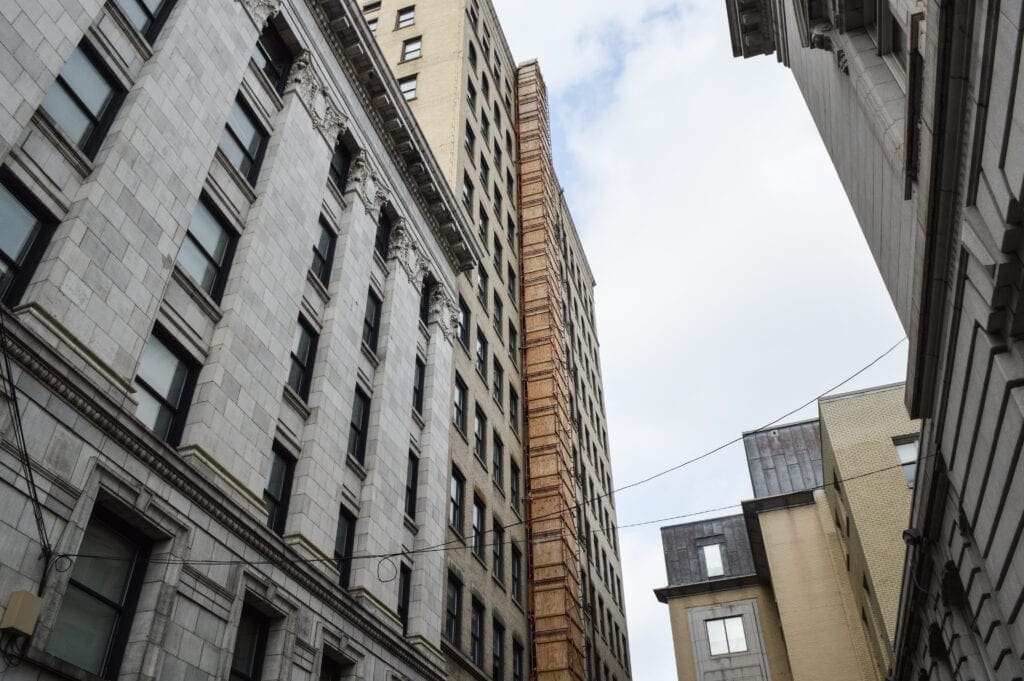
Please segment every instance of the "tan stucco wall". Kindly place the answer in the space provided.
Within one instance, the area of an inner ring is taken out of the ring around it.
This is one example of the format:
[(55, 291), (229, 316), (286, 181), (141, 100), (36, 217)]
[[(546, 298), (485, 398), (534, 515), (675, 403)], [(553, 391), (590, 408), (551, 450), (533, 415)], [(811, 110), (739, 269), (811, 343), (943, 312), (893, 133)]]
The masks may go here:
[[(904, 387), (900, 385), (830, 398), (819, 403), (824, 481), (830, 483), (835, 479), (841, 480), (838, 491), (831, 483), (826, 486), (826, 495), (833, 517), (833, 526), (838, 522), (840, 527), (837, 533), (851, 561), (847, 576), (858, 608), (863, 608), (867, 619), (867, 635), (878, 674), (883, 677), (893, 662), (891, 642), (894, 638), (906, 548), (900, 533), (908, 526), (913, 491), (900, 468), (894, 440), (919, 433), (919, 423), (909, 418), (904, 402)], [(845, 537), (847, 516), (849, 520), (849, 535)]]
[(692, 643), (693, 639), (688, 618), (688, 610), (695, 607), (724, 604), (754, 599), (758, 607), (761, 631), (772, 675), (772, 681), (790, 681), (794, 678), (791, 673), (778, 613), (771, 590), (764, 586), (749, 586), (722, 592), (693, 595), (669, 600), (669, 608), (678, 681), (698, 681)]
[(759, 517), (781, 623), (784, 632), (794, 681), (867, 681), (875, 678), (873, 666), (845, 570), (844, 557), (823, 493), (815, 492), (816, 504), (759, 513)]

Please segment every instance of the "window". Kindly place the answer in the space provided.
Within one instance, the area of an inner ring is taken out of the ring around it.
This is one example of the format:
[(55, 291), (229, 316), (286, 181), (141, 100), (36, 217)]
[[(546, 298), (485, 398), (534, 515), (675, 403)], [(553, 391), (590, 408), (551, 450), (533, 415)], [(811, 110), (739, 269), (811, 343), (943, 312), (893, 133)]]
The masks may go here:
[(369, 13), (374, 12), (380, 10), (381, 6), (381, 1), (375, 1), (373, 2), (369, 2), (363, 5), (362, 10), (363, 13)]
[(742, 617), (738, 616), (704, 621), (709, 643), (711, 655), (721, 655), (733, 653), (746, 652), (747, 650)]
[(259, 681), (262, 677), (262, 671), (269, 631), (269, 622), (267, 618), (247, 604), (243, 606), (237, 630), (229, 679), (233, 681)]
[(462, 198), (464, 206), (468, 212), (472, 213), (473, 195), (473, 186), (468, 174), (464, 173), (462, 189)]
[(470, 341), (470, 336), (471, 314), (467, 304), (460, 294), (459, 299), (458, 334), (458, 337), (463, 346), (468, 348)]
[(492, 622), (492, 680), (498, 681), (504, 678), (504, 657), (505, 635), (505, 629), (499, 620), (495, 619)]
[(413, 408), (417, 414), (423, 414), (425, 378), (425, 364), (421, 358), (417, 357), (415, 360), (413, 393)]
[(178, 259), (181, 266), (195, 282), (215, 300), (219, 300), (227, 277), (227, 268), (234, 245), (234, 233), (212, 209), (205, 199), (201, 199), (189, 223)]
[(407, 472), (405, 490), (405, 500), (404, 507), (406, 515), (415, 520), (416, 515), (418, 486), (418, 474), (419, 462), (418, 458), (414, 452), (410, 451), (408, 457)]
[(366, 451), (370, 412), (370, 399), (361, 388), (357, 387), (354, 394), (353, 410), (350, 425), (347, 453), (359, 463), (364, 465)]
[(411, 26), (415, 23), (415, 6), (409, 6), (398, 10), (397, 15), (396, 28), (400, 29)]
[(171, 0), (116, 0), (116, 3), (131, 24), (148, 42), (152, 43), (172, 5)]
[(375, 252), (383, 259), (387, 259), (393, 225), (390, 216), (387, 214), (386, 209), (382, 208), (378, 217), (377, 228), (375, 234), (375, 240), (374, 244)]
[(291, 355), (291, 363), (288, 384), (302, 400), (308, 399), (318, 340), (318, 336), (301, 317), (297, 324)]
[(411, 101), (416, 99), (417, 95), (417, 85), (418, 83), (417, 74), (415, 74), (399, 79), (398, 82), (401, 94), (406, 101)]
[(283, 93), (292, 64), (292, 54), (274, 25), (273, 21), (268, 21), (258, 40), (252, 57), (257, 66), (267, 77), (275, 90), (279, 94)]
[[(488, 186), (490, 169), (482, 153), (479, 160), (479, 176), (485, 195)], [(485, 116), (482, 126), (482, 135), (485, 141), (486, 141), (489, 129)], [(486, 152), (486, 145), (484, 149)]]
[(345, 191), (352, 160), (352, 155), (348, 148), (343, 142), (339, 141), (335, 146), (329, 169), (329, 178), (340, 191)]
[(517, 602), (522, 602), (522, 588), (523, 584), (522, 577), (522, 554), (518, 548), (514, 544), (511, 548), (511, 596)]
[(364, 314), (364, 320), (362, 336), (363, 343), (372, 351), (376, 354), (379, 337), (379, 333), (381, 318), (382, 302), (379, 296), (371, 289), (368, 292), (367, 302)]
[(351, 567), (353, 555), (356, 524), (356, 517), (342, 506), (339, 511), (339, 516), (334, 553), (334, 558), (339, 571), (339, 585), (347, 589), (350, 583)]
[(514, 461), (510, 461), (510, 504), (514, 510), (519, 511), (521, 502), (520, 485), (520, 470), (518, 466)]
[(475, 360), (475, 368), (486, 380), (487, 374), (488, 342), (482, 331), (478, 329), (477, 334), (477, 338)]
[(454, 467), (451, 474), (450, 487), (449, 524), (455, 532), (461, 536), (464, 531), (464, 501), (465, 479), (459, 470)]
[(486, 448), (486, 428), (487, 420), (486, 416), (478, 405), (475, 411), (474, 434), (474, 454), (481, 462), (485, 462)]
[(471, 626), (470, 657), (472, 662), (478, 666), (482, 666), (483, 662), (484, 618), (484, 605), (474, 598), (471, 604)]
[(508, 327), (508, 351), (513, 363), (517, 365), (519, 360), (518, 353), (518, 333), (516, 328), (512, 324), (510, 319)]
[(513, 640), (512, 651), (512, 677), (513, 681), (524, 681), (524, 648), (517, 640)]
[(515, 270), (512, 265), (508, 265), (507, 270), (507, 289), (509, 297), (514, 306), (516, 304), (518, 289), (517, 275)]
[(897, 455), (908, 485), (913, 486), (915, 482), (918, 456), (918, 440), (905, 441), (895, 443)]
[(178, 443), (190, 400), (194, 377), (193, 367), (183, 358), (185, 354), (153, 334), (146, 344), (135, 380), (138, 403), (135, 415), (160, 438), (174, 446)]
[(492, 520), (492, 551), (493, 573), (495, 578), (500, 582), (504, 583), (504, 552), (505, 532), (504, 527), (498, 518), (494, 517)]
[(471, 108), (475, 108), (477, 93), (476, 89), (471, 80), (467, 81), (467, 101)]
[(468, 153), (472, 154), (475, 148), (476, 136), (472, 129), (471, 124), (467, 121), (465, 129), (464, 140), (464, 147)]
[(324, 218), (322, 216), (318, 223), (318, 237), (313, 246), (311, 269), (316, 277), (326, 288), (329, 284), (333, 261), (336, 238), (335, 234)]
[(428, 279), (423, 283), (420, 293), (419, 314), (419, 320), (425, 327), (429, 324), (431, 300), (436, 288), (435, 284), (432, 280)]
[(494, 482), (499, 488), (503, 488), (504, 462), (504, 448), (502, 440), (495, 431), (492, 438), (492, 447), (493, 451), (492, 456), (492, 478)]
[(269, 134), (256, 122), (255, 117), (239, 96), (236, 98), (220, 141), (220, 149), (251, 185), (255, 185)]
[(454, 402), (454, 411), (453, 420), (455, 425), (461, 432), (465, 433), (466, 429), (467, 409), (467, 387), (460, 377), (456, 374)]
[(145, 571), (149, 550), (131, 530), (98, 510), (87, 525), (47, 648), (49, 653), (87, 671), (105, 678), (116, 678), (125, 649)]
[(33, 201), (23, 201), (21, 189), (3, 178), (0, 188), (0, 225), (4, 226), (0, 234), (0, 298), (5, 303), (12, 306), (20, 300), (36, 267), (40, 261), (52, 235), (55, 225)]
[(509, 412), (510, 424), (513, 430), (518, 433), (519, 431), (519, 396), (512, 386), (510, 384), (509, 391)]
[(486, 244), (489, 231), (489, 217), (482, 202), (479, 207), (478, 218), (478, 232), (486, 247)]
[(474, 554), (482, 560), (484, 556), (485, 532), (485, 526), (484, 528), (486, 510), (483, 501), (478, 497), (474, 497), (472, 516), (472, 547)]
[(102, 63), (94, 51), (87, 43), (82, 43), (71, 55), (42, 101), (41, 108), (80, 150), (90, 159), (94, 157), (114, 118), (123, 98), (123, 92)]
[(374, 17), (367, 20), (367, 24), (372, 35), (376, 34), (378, 23), (378, 18)]
[(295, 464), (295, 460), (279, 443), (275, 442), (272, 450), (270, 475), (263, 495), (263, 499), (268, 511), (268, 527), (279, 535), (283, 535), (287, 516)]
[(708, 578), (715, 577), (724, 575), (724, 567), (721, 552), (721, 544), (702, 545), (701, 549)]
[(462, 596), (462, 582), (453, 573), (449, 572), (447, 588), (445, 629), (445, 636), (455, 647), (459, 647), (461, 643), (461, 618)]
[(406, 61), (419, 58), (421, 55), (422, 41), (422, 37), (415, 37), (404, 41), (402, 47), (402, 61)]
[(503, 304), (499, 294), (496, 287), (496, 289), (493, 295), (493, 305), (492, 320), (495, 328), (499, 335), (501, 334), (503, 326)]
[(496, 358), (493, 362), (492, 396), (499, 406), (503, 406), (504, 371), (502, 366), (498, 362)]
[(409, 608), (412, 572), (410, 567), (404, 563), (400, 566), (398, 604), (397, 613), (402, 624), (403, 635), (408, 632)]

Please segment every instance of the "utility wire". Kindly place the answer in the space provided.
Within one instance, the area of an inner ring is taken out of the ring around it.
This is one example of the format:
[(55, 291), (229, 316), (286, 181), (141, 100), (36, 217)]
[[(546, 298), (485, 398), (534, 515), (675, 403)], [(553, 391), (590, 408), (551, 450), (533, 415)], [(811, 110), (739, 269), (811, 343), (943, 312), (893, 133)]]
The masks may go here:
[[(157, 556), (149, 559), (148, 563), (164, 565), (187, 565), (195, 567), (241, 565), (253, 566), (270, 565), (327, 563), (335, 566), (337, 559), (331, 558), (288, 559), (276, 560), (217, 559), (213, 560), (166, 558)], [(742, 504), (737, 503), (730, 505), (693, 511), (674, 516), (618, 525), (613, 525), (610, 529), (620, 530), (704, 515), (711, 513), (740, 508)], [(389, 560), (414, 554), (444, 551), (445, 547), (435, 546), (411, 551), (374, 554), (353, 555), (345, 559), (349, 561), (364, 560)], [(798, 491), (813, 491), (840, 484), (852, 482), (866, 477), (897, 469), (903, 468), (904, 464), (899, 463), (807, 488)], [(61, 573), (70, 568), (75, 558), (84, 558), (108, 561), (134, 560), (130, 558), (105, 556), (94, 554), (74, 554), (64, 553), (57, 556), (68, 562), (55, 568)], [(562, 540), (565, 534), (561, 532), (556, 535), (535, 540), (535, 544)], [(514, 545), (514, 540), (481, 544), (480, 549), (492, 548), (497, 545)], [(458, 549), (476, 549), (472, 541), (466, 542), (460, 539)], [(937, 455), (932, 454), (920, 457), (919, 462)]]

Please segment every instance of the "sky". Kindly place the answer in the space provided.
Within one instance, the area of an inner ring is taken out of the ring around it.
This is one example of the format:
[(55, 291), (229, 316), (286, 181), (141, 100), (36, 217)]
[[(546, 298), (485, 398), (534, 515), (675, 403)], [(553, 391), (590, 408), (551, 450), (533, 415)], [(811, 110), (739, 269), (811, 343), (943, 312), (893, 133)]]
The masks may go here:
[[(723, 0), (494, 0), (516, 60), (538, 59), (549, 90), (555, 163), (597, 282), (595, 296), (614, 482), (620, 488), (763, 426), (853, 374), (902, 338), (904, 333), (824, 147), (791, 74), (771, 56), (745, 60), (732, 58)], [(667, 606), (658, 603), (652, 591), (667, 584), (659, 528), (669, 522), (619, 530), (633, 678), (639, 681), (675, 681), (676, 676)], [(752, 496), (741, 443), (695, 464), (615, 496), (620, 526), (730, 505)], [(839, 392), (905, 380), (905, 344)], [(815, 407), (786, 419), (814, 418)]]

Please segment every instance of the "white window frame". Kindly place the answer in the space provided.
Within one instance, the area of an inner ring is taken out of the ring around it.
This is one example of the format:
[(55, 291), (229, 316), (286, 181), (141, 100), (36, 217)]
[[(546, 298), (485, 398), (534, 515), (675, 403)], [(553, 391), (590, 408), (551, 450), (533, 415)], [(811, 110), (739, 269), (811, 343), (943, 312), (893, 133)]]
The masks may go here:
[[(705, 630), (708, 640), (710, 655), (715, 656), (729, 655), (748, 652), (749, 648), (746, 639), (743, 617), (738, 615), (727, 617), (704, 620)], [(713, 640), (713, 630), (720, 632), (720, 638), (717, 634)]]
[(721, 543), (714, 543), (705, 545), (701, 547), (702, 556), (706, 572), (709, 578), (723, 576), (725, 572)]

